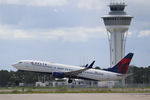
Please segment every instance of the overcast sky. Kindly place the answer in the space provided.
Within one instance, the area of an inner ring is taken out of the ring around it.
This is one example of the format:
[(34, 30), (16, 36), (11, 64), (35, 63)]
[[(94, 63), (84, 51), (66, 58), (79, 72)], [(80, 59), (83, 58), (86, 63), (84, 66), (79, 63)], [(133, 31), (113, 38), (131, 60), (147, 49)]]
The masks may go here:
[[(0, 0), (0, 69), (15, 70), (11, 65), (19, 60), (28, 59), (47, 61), (60, 63), (74, 65), (79, 65), (89, 63), (93, 60), (97, 60), (95, 66), (99, 66), (102, 68), (106, 68), (110, 66), (110, 59), (109, 44), (105, 27), (101, 18), (104, 15), (108, 14), (109, 10), (107, 6), (110, 2), (110, 0)], [(131, 52), (135, 53), (132, 63), (132, 65), (141, 66), (145, 67), (150, 66), (150, 4), (150, 0), (124, 0), (128, 6), (126, 8), (126, 12), (134, 17), (130, 28), (126, 44), (126, 53)], [(113, 0), (118, 1), (120, 0)]]

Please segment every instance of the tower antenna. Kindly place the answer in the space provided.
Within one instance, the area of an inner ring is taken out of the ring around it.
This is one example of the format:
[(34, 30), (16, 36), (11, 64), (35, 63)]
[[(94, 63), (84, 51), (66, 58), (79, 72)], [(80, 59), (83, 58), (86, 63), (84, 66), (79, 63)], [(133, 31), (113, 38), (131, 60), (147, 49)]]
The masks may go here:
[(123, 4), (125, 4), (125, 0), (123, 0)]
[(114, 4), (115, 2), (115, 0), (110, 0), (110, 4)]

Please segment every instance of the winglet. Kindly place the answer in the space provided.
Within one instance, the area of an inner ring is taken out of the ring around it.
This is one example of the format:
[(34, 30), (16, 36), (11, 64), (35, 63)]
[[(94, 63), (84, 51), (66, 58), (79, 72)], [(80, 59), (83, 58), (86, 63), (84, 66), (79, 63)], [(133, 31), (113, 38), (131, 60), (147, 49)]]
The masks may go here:
[(88, 64), (86, 64), (85, 68), (89, 67), (88, 66)]
[(88, 68), (92, 68), (95, 62), (95, 59), (88, 67)]

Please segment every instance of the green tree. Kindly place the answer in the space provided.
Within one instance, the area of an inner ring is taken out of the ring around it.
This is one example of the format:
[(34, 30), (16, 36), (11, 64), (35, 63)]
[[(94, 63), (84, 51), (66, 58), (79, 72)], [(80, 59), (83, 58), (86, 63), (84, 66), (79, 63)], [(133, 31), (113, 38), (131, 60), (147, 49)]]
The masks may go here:
[(6, 70), (1, 70), (0, 73), (0, 86), (7, 86), (10, 79), (10, 75), (8, 71)]
[(98, 66), (96, 66), (95, 69), (102, 69)]

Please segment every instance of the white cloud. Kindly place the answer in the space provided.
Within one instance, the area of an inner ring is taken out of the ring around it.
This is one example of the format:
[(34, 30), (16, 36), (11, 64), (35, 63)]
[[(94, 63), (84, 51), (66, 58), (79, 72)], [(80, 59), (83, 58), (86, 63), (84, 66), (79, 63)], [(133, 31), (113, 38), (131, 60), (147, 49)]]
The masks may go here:
[(106, 5), (109, 5), (110, 2), (117, 2), (117, 3), (125, 1), (124, 2), (128, 5), (134, 5), (132, 4), (140, 6), (138, 5), (140, 5), (144, 6), (142, 5), (146, 6), (150, 6), (150, 0), (77, 0), (77, 4), (78, 8), (93, 9), (101, 10), (106, 9)]
[(17, 29), (8, 27), (4, 27), (0, 26), (0, 38), (7, 39), (37, 39), (46, 40), (44, 39), (50, 40), (54, 40), (61, 39), (65, 41), (78, 42), (84, 42), (90, 40), (88, 39), (102, 38), (106, 38), (107, 36), (105, 29), (106, 28), (98, 27), (91, 28), (89, 27), (77, 27), (67, 28), (63, 28), (48, 30), (29, 30)]
[[(67, 3), (73, 0), (0, 0), (0, 4), (8, 4), (19, 5), (34, 6), (63, 6), (67, 4), (69, 4)], [(80, 8), (94, 9), (98, 9), (98, 10), (102, 9), (107, 5), (111, 2), (109, 1), (114, 1), (119, 2), (120, 0), (75, 0), (77, 1), (77, 6)], [(144, 5), (150, 5), (150, 1), (148, 0), (126, 0), (125, 1), (125, 3), (129, 4), (129, 3), (133, 4)], [(124, 1), (125, 0), (122, 0), (120, 1)]]
[[(105, 38), (107, 36), (106, 33), (105, 29), (101, 27), (90, 28), (88, 27), (76, 27), (72, 28), (68, 28), (60, 29), (59, 31), (63, 32), (61, 33), (64, 40), (67, 41), (88, 41), (86, 40), (93, 38), (91, 39), (98, 38)], [(59, 33), (60, 32), (56, 33), (59, 34)]]
[(109, 5), (110, 2), (115, 2), (119, 3), (120, 2), (124, 2), (128, 5), (134, 5), (132, 4), (137, 5), (141, 5), (150, 6), (150, 0), (77, 0), (77, 2), (78, 8), (93, 9), (101, 10), (106, 9), (106, 5)]
[(91, 9), (95, 9), (102, 10), (104, 7), (105, 5), (106, 7), (105, 2), (104, 0), (78, 0), (78, 8), (82, 8)]
[(127, 37), (132, 37), (134, 33), (130, 31), (127, 32)]
[(143, 30), (142, 32), (141, 30), (138, 36), (139, 38), (146, 37), (150, 36), (150, 30)]
[(0, 0), (0, 4), (7, 4), (20, 5), (33, 6), (62, 6), (67, 4), (68, 2), (68, 0)]
[(141, 5), (143, 6), (144, 5), (150, 5), (150, 0), (126, 0), (127, 4), (132, 3), (130, 4)]
[(13, 38), (16, 39), (28, 39), (34, 37), (32, 35), (28, 35), (30, 34), (22, 30), (17, 30), (19, 29), (15, 30), (14, 29)]
[(58, 9), (55, 8), (55, 9), (52, 10), (56, 13), (59, 12)]
[(15, 29), (10, 27), (0, 26), (0, 38), (3, 39), (19, 39), (17, 38), (21, 39), (25, 39), (32, 38), (31, 35), (29, 35), (26, 31), (19, 29)]

